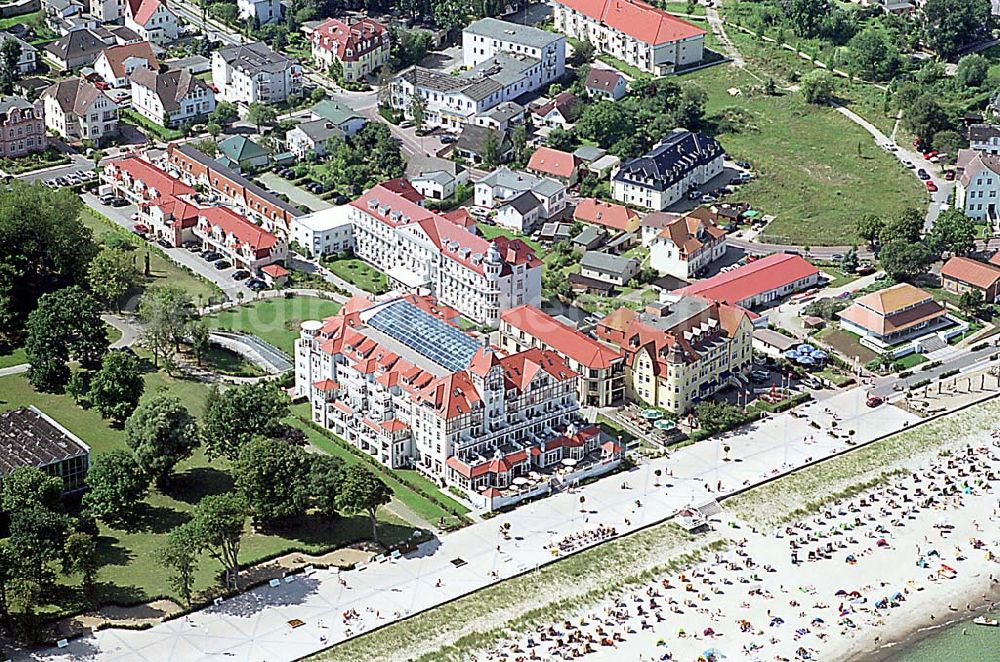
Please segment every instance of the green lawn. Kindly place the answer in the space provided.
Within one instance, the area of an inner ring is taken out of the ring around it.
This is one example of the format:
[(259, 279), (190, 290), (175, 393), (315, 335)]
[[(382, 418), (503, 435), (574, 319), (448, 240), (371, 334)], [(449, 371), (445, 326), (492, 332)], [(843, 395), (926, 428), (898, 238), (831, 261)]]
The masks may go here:
[(6, 157), (0, 160), (0, 169), (11, 175), (17, 175), (54, 166), (68, 164), (71, 158), (54, 148), (51, 147), (41, 152), (37, 152), (18, 157)]
[(911, 353), (893, 362), (893, 367), (901, 371), (904, 370), (909, 370), (927, 361), (926, 357), (918, 353)]
[[(836, 245), (859, 243), (853, 231), (855, 219), (865, 213), (886, 216), (908, 206), (924, 205), (926, 196), (917, 180), (892, 157), (876, 146), (870, 134), (832, 109), (808, 105), (797, 92), (784, 92), (774, 97), (750, 94), (750, 87), (760, 84), (758, 80), (730, 65), (722, 65), (678, 77), (682, 81), (698, 83), (708, 94), (707, 111), (709, 121), (716, 121), (721, 110), (728, 107), (742, 108), (750, 114), (749, 125), (736, 132), (719, 133), (718, 139), (732, 158), (750, 161), (758, 176), (754, 181), (739, 188), (731, 198), (750, 203), (754, 208), (777, 217), (765, 230), (768, 239), (781, 243), (813, 245)], [(728, 94), (730, 88), (741, 89), (742, 96), (735, 97)]]
[(306, 320), (321, 319), (334, 315), (340, 310), (340, 303), (316, 297), (295, 296), (288, 298), (265, 299), (229, 309), (206, 317), (205, 321), (214, 328), (251, 333), (290, 354), (294, 352), (294, 341), (299, 335), (301, 322)]
[(203, 358), (203, 365), (217, 373), (245, 377), (254, 377), (264, 375), (263, 371), (253, 363), (234, 352), (221, 347), (211, 347)]
[(150, 259), (150, 277), (146, 284), (167, 284), (179, 286), (189, 292), (196, 303), (202, 305), (215, 301), (221, 301), (225, 299), (219, 288), (169, 259), (159, 248), (128, 232), (119, 226), (93, 212), (89, 207), (83, 207), (80, 217), (82, 222), (92, 230), (95, 241), (100, 242), (105, 235), (114, 234), (123, 237), (136, 248), (139, 255), (138, 261), (141, 265), (142, 255), (148, 252)]
[(25, 350), (19, 347), (11, 349), (8, 353), (0, 354), (0, 368), (5, 368), (21, 364), (26, 362)]
[(877, 358), (876, 352), (860, 344), (857, 335), (834, 326), (828, 326), (816, 333), (816, 338), (825, 342), (838, 351), (846, 360), (851, 361), (857, 356), (863, 364)]
[(837, 288), (846, 285), (858, 279), (858, 275), (854, 273), (846, 273), (838, 267), (830, 265), (816, 265), (831, 279), (826, 287)]
[(481, 235), (487, 240), (491, 240), (498, 236), (504, 236), (511, 239), (519, 239), (534, 250), (540, 255), (544, 255), (546, 251), (539, 243), (526, 236), (499, 226), (482, 223), (477, 226)]
[(379, 294), (389, 291), (388, 281), (385, 275), (358, 258), (342, 258), (323, 261), (324, 265), (337, 276), (361, 289), (372, 293)]
[[(98, 576), (100, 601), (126, 603), (144, 601), (161, 595), (176, 596), (168, 583), (168, 571), (154, 560), (153, 552), (162, 545), (170, 529), (187, 520), (194, 506), (203, 496), (224, 492), (233, 487), (226, 460), (209, 461), (200, 449), (179, 466), (167, 491), (152, 490), (140, 508), (129, 531), (101, 525), (99, 544), (103, 566)], [(248, 564), (289, 551), (322, 552), (367, 538), (369, 529), (367, 519), (362, 517), (341, 518), (333, 525), (309, 515), (280, 530), (246, 533), (241, 550), (241, 562)], [(38, 393), (31, 388), (24, 375), (0, 377), (0, 409), (34, 405), (52, 417), (90, 445), (95, 455), (125, 446), (124, 431), (109, 426), (96, 412), (80, 409), (69, 396)], [(194, 415), (202, 416), (209, 387), (200, 382), (176, 379), (159, 372), (146, 373), (146, 395), (162, 388), (179, 398)], [(77, 591), (78, 577), (60, 577), (55, 591), (46, 596), (46, 613), (72, 613), (85, 608)], [(387, 512), (380, 515), (380, 538), (389, 543), (403, 540), (411, 535), (413, 529)], [(213, 586), (219, 566), (205, 555), (198, 567), (195, 586), (200, 590)]]
[(182, 131), (165, 127), (157, 124), (130, 108), (122, 108), (120, 111), (120, 121), (124, 123), (132, 124), (162, 140), (167, 141), (176, 140), (185, 136)]
[(689, 13), (688, 3), (678, 1), (668, 0), (663, 2), (658, 3), (658, 6), (669, 12), (679, 14), (688, 14), (696, 16), (706, 16), (706, 10), (704, 4), (695, 4)]

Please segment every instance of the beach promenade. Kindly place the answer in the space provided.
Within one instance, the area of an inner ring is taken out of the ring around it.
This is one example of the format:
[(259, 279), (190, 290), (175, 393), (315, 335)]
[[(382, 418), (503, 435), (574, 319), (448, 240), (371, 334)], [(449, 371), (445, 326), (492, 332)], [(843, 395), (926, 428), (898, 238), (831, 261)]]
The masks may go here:
[[(35, 652), (31, 658), (50, 660), (292, 660), (552, 561), (551, 542), (598, 526), (613, 527), (618, 535), (662, 521), (683, 507), (734, 492), (849, 448), (848, 439), (857, 445), (911, 426), (922, 419), (895, 406), (865, 407), (865, 389), (857, 388), (799, 408), (795, 412), (776, 415), (729, 435), (681, 448), (667, 457), (641, 464), (637, 469), (532, 503), (425, 544), (416, 552), (398, 560), (341, 573), (318, 570), (278, 585), (262, 587), (199, 612), (140, 631), (107, 629), (70, 642), (66, 648)], [(510, 522), (510, 540), (500, 536), (500, 528)], [(969, 395), (989, 398), (996, 390)], [(299, 628), (289, 626), (293, 618), (304, 622)], [(724, 446), (730, 446), (729, 460), (725, 460)], [(358, 615), (345, 621), (345, 612)]]

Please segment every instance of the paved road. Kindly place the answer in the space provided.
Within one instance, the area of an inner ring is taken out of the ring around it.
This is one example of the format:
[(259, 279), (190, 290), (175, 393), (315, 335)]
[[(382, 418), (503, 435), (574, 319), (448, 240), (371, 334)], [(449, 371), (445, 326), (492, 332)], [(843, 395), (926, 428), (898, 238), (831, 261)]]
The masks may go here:
[[(195, 253), (182, 248), (169, 248), (157, 247), (172, 260), (178, 264), (186, 267), (217, 285), (229, 299), (234, 300), (238, 299), (238, 293), (242, 292), (246, 299), (253, 298), (254, 292), (245, 287), (244, 282), (234, 281), (231, 276), (236, 271), (232, 268), (222, 270), (218, 270)], [(137, 209), (133, 206), (129, 206), (118, 208), (102, 205), (96, 196), (86, 193), (80, 196), (86, 205), (109, 218), (130, 232), (134, 229), (135, 222), (130, 217)]]
[(313, 194), (299, 187), (271, 172), (266, 172), (261, 174), (258, 178), (265, 187), (279, 193), (286, 194), (294, 204), (304, 205), (313, 211), (317, 211), (329, 208), (334, 205)]
[[(728, 436), (707, 440), (675, 451), (670, 456), (641, 464), (627, 475), (600, 480), (571, 492), (562, 492), (426, 543), (416, 552), (399, 560), (339, 574), (317, 571), (274, 586), (266, 586), (181, 619), (165, 622), (144, 631), (109, 629), (72, 641), (66, 649), (41, 651), (33, 657), (49, 661), (82, 659), (107, 660), (293, 660), (400, 618), (440, 604), (492, 583), (491, 572), (505, 579), (554, 560), (547, 547), (551, 540), (603, 523), (623, 533), (664, 520), (684, 506), (698, 504), (722, 494), (765, 481), (811, 461), (849, 448), (848, 438), (862, 443), (918, 423), (919, 417), (894, 407), (865, 408), (866, 389), (856, 388), (798, 409), (795, 418), (787, 413), (772, 416)], [(341, 618), (342, 612), (353, 609), (361, 616), (348, 628)], [(501, 540), (497, 532), (506, 521), (511, 525), (512, 540)], [(723, 462), (722, 445), (732, 446), (736, 461)], [(670, 478), (660, 487), (653, 471), (660, 469)], [(829, 410), (840, 414), (839, 427), (834, 431)], [(305, 622), (294, 630), (287, 624), (294, 617)], [(810, 436), (816, 441), (809, 446), (803, 442)], [(585, 510), (581, 509), (580, 495), (585, 496)], [(620, 488), (626, 478), (631, 489)]]
[(180, 0), (174, 0), (171, 8), (189, 23), (200, 29), (212, 39), (220, 41), (226, 46), (239, 44), (245, 41), (239, 33), (234, 31), (211, 17), (208, 18), (207, 25), (203, 24), (201, 8), (192, 3)]

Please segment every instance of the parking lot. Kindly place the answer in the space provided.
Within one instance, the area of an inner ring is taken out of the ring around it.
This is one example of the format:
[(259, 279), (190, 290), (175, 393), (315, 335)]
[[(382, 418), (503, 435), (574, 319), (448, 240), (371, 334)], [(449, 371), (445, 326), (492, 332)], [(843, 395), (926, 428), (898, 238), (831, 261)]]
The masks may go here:
[(87, 183), (96, 183), (97, 179), (97, 173), (92, 170), (77, 170), (64, 174), (54, 176), (48, 179), (42, 179), (42, 184), (50, 188), (55, 189), (74, 186)]
[[(200, 244), (190, 244), (186, 247), (172, 247), (166, 241), (156, 242), (164, 253), (179, 265), (189, 268), (195, 273), (216, 284), (229, 299), (235, 300), (240, 292), (248, 298), (259, 289), (264, 289), (264, 283), (250, 278), (247, 272), (241, 273), (219, 255), (203, 255), (200, 249)], [(148, 229), (138, 222), (137, 207), (130, 204), (119, 206), (104, 204), (97, 197), (90, 194), (85, 194), (81, 197), (87, 205), (129, 231), (148, 239)]]

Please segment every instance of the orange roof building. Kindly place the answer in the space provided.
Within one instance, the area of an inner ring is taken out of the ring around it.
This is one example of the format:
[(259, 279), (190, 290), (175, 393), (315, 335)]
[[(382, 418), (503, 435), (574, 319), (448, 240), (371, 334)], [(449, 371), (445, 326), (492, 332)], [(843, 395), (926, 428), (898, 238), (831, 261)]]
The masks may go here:
[(974, 290), (981, 292), (985, 303), (995, 303), (1000, 295), (998, 284), (1000, 280), (1000, 268), (994, 261), (997, 256), (992, 257), (990, 263), (986, 263), (966, 257), (954, 256), (943, 265), (940, 275), (944, 289), (958, 295)]
[(731, 385), (743, 388), (747, 384), (746, 375), (750, 370), (752, 358), (752, 314), (739, 307), (694, 296), (672, 297), (668, 300), (648, 305), (643, 312), (621, 307), (597, 323), (596, 337), (623, 350), (625, 365), (625, 395), (627, 399), (682, 415), (698, 402)]
[(575, 209), (573, 219), (583, 223), (602, 226), (613, 230), (633, 233), (638, 231), (640, 223), (640, 216), (636, 211), (625, 206), (607, 202), (593, 198), (581, 198)]
[(537, 175), (550, 177), (558, 180), (569, 186), (575, 185), (577, 181), (580, 162), (573, 154), (544, 146), (538, 148), (531, 156), (527, 165), (527, 170)]
[(534, 306), (523, 305), (502, 313), (500, 326), (501, 346), (506, 351), (517, 352), (532, 348), (552, 350), (568, 362), (569, 367), (577, 373), (577, 391), (580, 402), (585, 406), (605, 407), (620, 403), (624, 398), (624, 356), (621, 350), (603, 343), (555, 319)]
[[(538, 346), (508, 353), (462, 331), (450, 321), (449, 309), (430, 297), (413, 295), (379, 302), (356, 297), (330, 318), (303, 322), (296, 346), (296, 394), (310, 399), (314, 421), (391, 467), (413, 466), (437, 482), (450, 483), (468, 491), (471, 499), (483, 499), (489, 490), (498, 490), (494, 496), (517, 500), (516, 477), (553, 467), (570, 457), (596, 473), (613, 468), (619, 458), (603, 448), (608, 436), (577, 418), (576, 373), (559, 353)], [(488, 508), (498, 505), (489, 499), (481, 504)]]
[(873, 339), (884, 345), (893, 344), (928, 333), (947, 322), (947, 311), (927, 292), (907, 283), (898, 284), (860, 297), (850, 306), (839, 313), (842, 327), (857, 334)]
[(370, 18), (365, 17), (353, 23), (333, 18), (328, 18), (314, 28), (303, 27), (311, 43), (313, 60), (324, 69), (328, 69), (335, 61), (340, 63), (344, 80), (350, 82), (357, 81), (374, 72), (388, 61), (390, 49), (390, 39), (388, 27)]
[(590, 41), (600, 50), (644, 71), (657, 75), (666, 75), (680, 68), (700, 63), (704, 53), (705, 30), (640, 0), (556, 0), (554, 19), (556, 29), (572, 38)]

